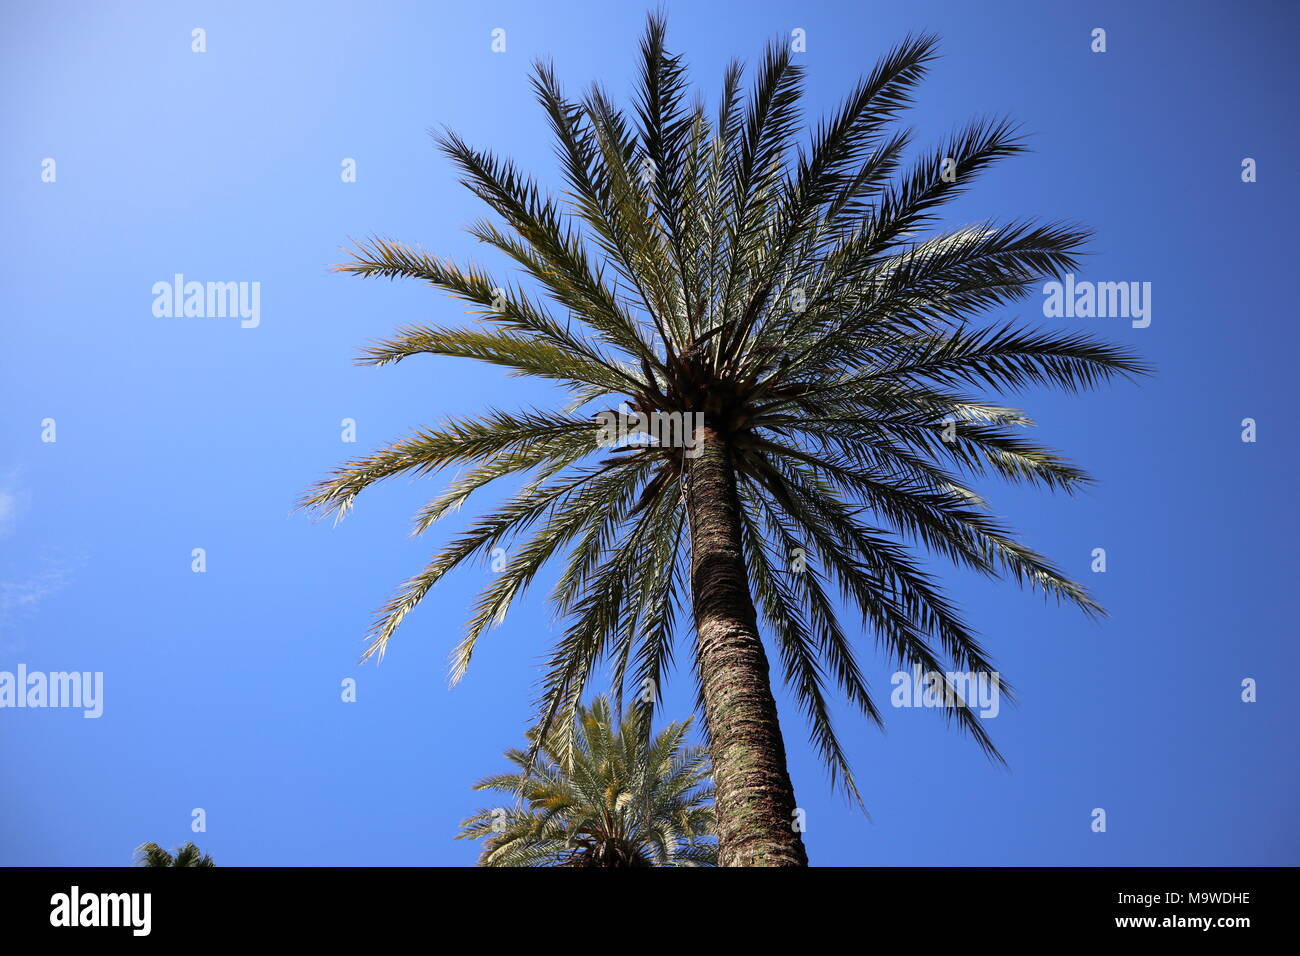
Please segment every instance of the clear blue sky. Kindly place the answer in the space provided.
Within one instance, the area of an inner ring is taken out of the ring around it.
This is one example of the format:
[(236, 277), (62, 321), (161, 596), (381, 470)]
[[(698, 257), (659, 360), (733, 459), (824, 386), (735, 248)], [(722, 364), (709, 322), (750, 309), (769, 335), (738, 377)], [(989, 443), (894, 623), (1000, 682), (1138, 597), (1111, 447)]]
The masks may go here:
[[(461, 308), (428, 288), (330, 275), (349, 236), (381, 234), (494, 264), (459, 228), (482, 213), (424, 132), (441, 123), (559, 184), (543, 118), (525, 83), (530, 59), (550, 55), (571, 89), (598, 78), (625, 98), (645, 8), (612, 3), (62, 3), (10, 5), (0, 59), (0, 188), (5, 216), (0, 329), (0, 669), (103, 671), (106, 709), (98, 721), (67, 710), (0, 710), (0, 864), (126, 864), (136, 843), (196, 841), (222, 864), (468, 864), (478, 847), (451, 837), (481, 799), (470, 788), (524, 732), (539, 661), (551, 642), (547, 610), (530, 598), (484, 644), (465, 683), (447, 688), (446, 660), (486, 568), (445, 581), (401, 629), (382, 667), (355, 665), (371, 613), (458, 525), (412, 541), (407, 519), (442, 483), (400, 481), (370, 491), (338, 529), (289, 513), (299, 491), (342, 460), (454, 413), (551, 401), (548, 389), (466, 362), (427, 358), (380, 370), (351, 365), (357, 347), (405, 322), (455, 323)], [(769, 36), (806, 29), (810, 109), (827, 110), (879, 53), (910, 31), (937, 31), (944, 51), (912, 116), (924, 143), (975, 115), (1010, 113), (1030, 131), (1035, 152), (1003, 166), (952, 209), (953, 222), (1028, 216), (1084, 221), (1098, 233), (1080, 278), (1152, 282), (1153, 318), (1146, 330), (1117, 319), (1042, 319), (1036, 299), (1002, 316), (1090, 330), (1138, 348), (1160, 368), (1155, 380), (1082, 397), (1019, 395), (1050, 442), (1093, 471), (1098, 486), (1078, 500), (993, 488), (996, 510), (1096, 592), (1113, 616), (1099, 625), (1010, 586), (945, 572), (945, 580), (1022, 698), (991, 722), (1011, 769), (996, 769), (931, 711), (889, 709), (886, 735), (843, 714), (839, 722), (872, 815), (869, 821), (830, 790), (792, 702), (779, 700), (814, 864), (1294, 864), (1300, 861), (1294, 682), (1300, 674), (1296, 637), (1295, 378), (1296, 158), (1295, 7), (1282, 3), (854, 3), (669, 2), (671, 40), (711, 98), (730, 55), (754, 59)], [(199, 280), (261, 282), (261, 323), (154, 317), (151, 287), (177, 273)], [(691, 677), (677, 670), (666, 714), (690, 711)], [(886, 695), (890, 668), (868, 649), (873, 684)], [(357, 678), (359, 701), (340, 702), (340, 681)], [(357, 445), (340, 442), (342, 418), (357, 420)], [(1240, 181), (1242, 158), (1258, 160), (1258, 183)], [(1259, 680), (1258, 703), (1240, 702), (1245, 677)], [(1107, 809), (1108, 832), (1090, 832), (1092, 808)], [(1258, 442), (1240, 441), (1242, 418), (1258, 420)], [(1108, 572), (1089, 572), (1095, 547), (1108, 550)], [(1108, 52), (1090, 52), (1092, 28), (1107, 30)], [(206, 810), (207, 832), (190, 833), (191, 809)], [(207, 53), (191, 53), (192, 28), (206, 29)], [(343, 158), (356, 159), (358, 182), (340, 182)], [(41, 442), (42, 419), (57, 420), (57, 443)], [(191, 573), (191, 549), (202, 547), (208, 571)], [(495, 27), (506, 29), (506, 53), (490, 52)], [(56, 159), (57, 181), (40, 181), (44, 158)]]

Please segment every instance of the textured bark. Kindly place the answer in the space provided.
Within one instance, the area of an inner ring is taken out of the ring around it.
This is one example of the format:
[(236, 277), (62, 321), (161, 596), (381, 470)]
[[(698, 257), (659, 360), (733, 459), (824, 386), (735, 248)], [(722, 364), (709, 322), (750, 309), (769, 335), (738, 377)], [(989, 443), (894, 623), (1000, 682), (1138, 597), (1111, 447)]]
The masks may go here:
[(800, 834), (794, 828), (795, 801), (775, 704), (770, 687), (768, 663), (757, 626), (742, 547), (735, 474), (727, 447), (712, 428), (704, 428), (701, 454), (691, 462), (686, 496), (691, 530), (691, 582), (697, 637), (697, 655), (712, 758), (719, 832), (719, 863), (723, 866), (807, 866), (807, 858)]

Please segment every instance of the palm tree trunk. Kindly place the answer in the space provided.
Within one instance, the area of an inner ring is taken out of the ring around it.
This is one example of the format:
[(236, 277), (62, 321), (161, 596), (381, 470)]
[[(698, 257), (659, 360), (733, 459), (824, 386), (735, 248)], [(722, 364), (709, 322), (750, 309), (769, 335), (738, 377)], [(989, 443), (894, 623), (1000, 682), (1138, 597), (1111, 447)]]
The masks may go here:
[(691, 533), (691, 585), (697, 636), (697, 656), (712, 759), (719, 832), (719, 863), (723, 866), (807, 866), (807, 856), (799, 833), (794, 827), (795, 801), (776, 709), (769, 682), (769, 667), (758, 629), (743, 555), (735, 474), (727, 446), (715, 430), (705, 426), (697, 436), (701, 443), (699, 456), (691, 461), (687, 491), (687, 504)]

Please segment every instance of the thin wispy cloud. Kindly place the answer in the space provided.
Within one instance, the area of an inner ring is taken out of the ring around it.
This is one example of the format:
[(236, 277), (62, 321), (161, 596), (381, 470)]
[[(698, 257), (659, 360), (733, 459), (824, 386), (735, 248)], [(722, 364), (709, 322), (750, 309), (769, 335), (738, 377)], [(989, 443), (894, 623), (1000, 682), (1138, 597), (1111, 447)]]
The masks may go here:
[(71, 566), (61, 562), (52, 562), (50, 566), (35, 575), (19, 580), (10, 580), (0, 581), (0, 626), (4, 625), (10, 617), (30, 608), (64, 588), (71, 578)]
[[(57, 554), (46, 554), (39, 558), (29, 555), (21, 562), (5, 562), (6, 567), (0, 568), (0, 633), (5, 645), (10, 645), (15, 625), (35, 612), (39, 605), (68, 586), (80, 561)], [(0, 474), (0, 538), (13, 535), (30, 507), (31, 493), (22, 483), (18, 468)]]
[(17, 626), (35, 613), (41, 604), (68, 587), (80, 562), (58, 557), (45, 558), (43, 567), (36, 572), (0, 580), (0, 650), (14, 650)]
[(12, 532), (16, 520), (17, 510), (17, 501), (16, 496), (4, 490), (0, 490), (0, 535), (6, 535)]
[(18, 468), (0, 474), (0, 536), (6, 536), (13, 533), (30, 497), (21, 484)]

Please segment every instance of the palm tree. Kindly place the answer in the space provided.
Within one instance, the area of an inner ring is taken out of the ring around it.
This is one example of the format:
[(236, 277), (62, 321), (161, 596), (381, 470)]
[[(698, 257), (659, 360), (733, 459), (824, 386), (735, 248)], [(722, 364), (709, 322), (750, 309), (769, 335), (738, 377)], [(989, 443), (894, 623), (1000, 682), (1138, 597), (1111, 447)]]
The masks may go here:
[[(615, 726), (609, 698), (600, 696), (588, 707), (578, 706), (571, 748), (552, 727), (540, 749), (541, 760), (531, 760), (528, 751), (513, 749), (505, 753), (520, 771), (488, 777), (476, 784), (475, 790), (490, 790), (527, 800), (528, 808), (485, 808), (463, 822), (458, 839), (486, 839), (480, 866), (571, 866), (594, 867), (716, 866), (715, 820), (706, 751), (685, 744), (692, 720), (671, 723), (651, 739), (649, 708), (634, 702)], [(537, 728), (528, 735), (535, 745), (539, 739)]]
[[(343, 466), (308, 492), (303, 505), (341, 519), (363, 489), (382, 479), (474, 464), (417, 514), (415, 530), (422, 533), (495, 478), (526, 473), (522, 488), (469, 526), (398, 590), (377, 616), (366, 655), (382, 655), (396, 628), (437, 582), (465, 561), (521, 541), (478, 603), (452, 659), (452, 682), (463, 676), (478, 641), (553, 557), (565, 561), (551, 598), (570, 622), (551, 655), (541, 688), (541, 724), (567, 731), (596, 662), (611, 660), (614, 680), (656, 686), (673, 659), (677, 604), (689, 592), (695, 633), (694, 664), (711, 748), (723, 865), (806, 865), (758, 615), (834, 780), (860, 799), (829, 717), (828, 685), (834, 684), (870, 721), (881, 722), (830, 586), (835, 585), (892, 660), (930, 672), (991, 670), (985, 650), (908, 546), (922, 548), (989, 575), (1005, 575), (1096, 615), (1102, 612), (1082, 588), (1013, 536), (968, 484), (990, 476), (1070, 493), (1089, 480), (1080, 469), (1021, 434), (1031, 418), (964, 389), (1004, 391), (1047, 385), (1073, 392), (1147, 371), (1132, 353), (1082, 334), (973, 321), (1072, 269), (1088, 232), (1073, 226), (1022, 221), (943, 227), (936, 212), (992, 165), (1025, 149), (1007, 120), (976, 121), (907, 164), (910, 133), (893, 126), (936, 52), (934, 37), (908, 38), (886, 56), (808, 136), (800, 135), (801, 68), (782, 45), (769, 45), (745, 98), (740, 64), (727, 68), (716, 116), (688, 97), (684, 65), (664, 49), (665, 22), (651, 15), (641, 48), (638, 90), (630, 118), (598, 86), (576, 101), (565, 96), (549, 64), (536, 63), (531, 82), (553, 129), (567, 190), (562, 203), (514, 165), (445, 132), (436, 139), (474, 191), (502, 220), (474, 222), (469, 233), (509, 257), (550, 299), (391, 240), (362, 241), (338, 270), (360, 276), (420, 279), (470, 304), (480, 323), (471, 327), (410, 326), (364, 350), (359, 363), (379, 366), (420, 354), (473, 358), (561, 383), (572, 399), (564, 410), (499, 411), (444, 422)], [(683, 438), (610, 446), (610, 421), (634, 430), (648, 420), (689, 425)], [(994, 758), (998, 753), (969, 708), (946, 710)]]
[(215, 864), (209, 855), (202, 853), (196, 845), (188, 842), (177, 849), (174, 856), (155, 843), (148, 842), (139, 846), (136, 851), (135, 865), (147, 867), (214, 867)]

